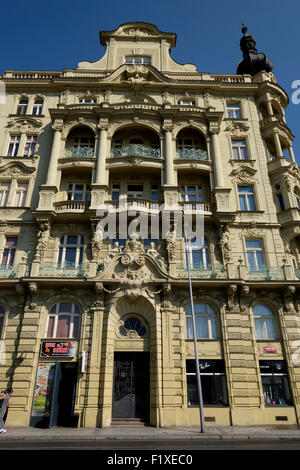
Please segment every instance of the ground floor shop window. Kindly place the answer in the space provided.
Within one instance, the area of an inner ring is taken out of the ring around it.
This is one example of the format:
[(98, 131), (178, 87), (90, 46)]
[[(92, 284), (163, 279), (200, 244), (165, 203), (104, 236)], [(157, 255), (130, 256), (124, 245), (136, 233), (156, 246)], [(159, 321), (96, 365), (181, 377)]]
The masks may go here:
[[(228, 406), (228, 398), (226, 384), (225, 365), (223, 360), (199, 360), (201, 383), (204, 405), (209, 405)], [(196, 368), (195, 360), (187, 360), (186, 364), (187, 384), (188, 406), (197, 406), (199, 405), (197, 389)]]
[(268, 406), (288, 406), (292, 405), (292, 401), (290, 391), (287, 374), (285, 363), (284, 361), (260, 361), (260, 371), (262, 383), (265, 405)]

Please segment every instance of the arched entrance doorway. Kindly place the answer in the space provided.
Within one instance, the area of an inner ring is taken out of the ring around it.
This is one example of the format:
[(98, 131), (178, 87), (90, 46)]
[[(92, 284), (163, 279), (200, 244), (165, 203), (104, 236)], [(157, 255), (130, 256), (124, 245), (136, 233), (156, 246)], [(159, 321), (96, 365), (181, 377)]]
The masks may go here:
[(116, 347), (114, 355), (114, 372), (113, 385), (112, 420), (128, 419), (135, 420), (149, 421), (150, 387), (150, 361), (149, 352), (145, 350), (149, 342), (149, 328), (143, 319), (134, 314), (129, 314), (122, 318), (119, 323), (117, 332)]

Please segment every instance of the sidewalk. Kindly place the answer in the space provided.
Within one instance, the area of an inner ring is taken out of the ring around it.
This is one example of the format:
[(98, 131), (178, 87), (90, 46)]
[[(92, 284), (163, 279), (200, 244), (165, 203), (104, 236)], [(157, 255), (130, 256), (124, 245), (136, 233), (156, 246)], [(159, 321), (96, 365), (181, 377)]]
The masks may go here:
[(147, 426), (124, 426), (113, 426), (105, 428), (74, 428), (54, 427), (47, 429), (40, 429), (31, 427), (17, 428), (7, 427), (7, 433), (0, 436), (0, 440), (31, 440), (117, 440), (138, 440), (157, 439), (192, 440), (199, 439), (246, 440), (251, 439), (255, 440), (264, 439), (292, 439), (299, 440), (300, 447), (300, 429), (281, 429), (269, 427), (213, 426), (206, 426), (205, 433), (200, 433), (199, 427), (192, 426), (186, 427), (171, 427), (159, 428)]

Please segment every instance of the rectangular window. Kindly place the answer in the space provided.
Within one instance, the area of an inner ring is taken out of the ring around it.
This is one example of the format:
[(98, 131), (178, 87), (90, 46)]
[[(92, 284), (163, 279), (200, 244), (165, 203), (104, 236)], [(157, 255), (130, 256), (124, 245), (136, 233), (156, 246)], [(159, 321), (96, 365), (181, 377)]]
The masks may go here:
[(7, 205), (8, 197), (10, 189), (11, 183), (6, 182), (2, 182), (1, 184), (0, 182), (0, 207), (4, 207)]
[(18, 238), (16, 237), (6, 237), (3, 253), (1, 266), (4, 267), (13, 267), (15, 255), (17, 243)]
[(154, 201), (159, 202), (159, 186), (156, 184), (151, 184), (151, 190), (150, 197), (151, 201)]
[(28, 190), (28, 183), (24, 182), (18, 182), (17, 185), (16, 192), (14, 200), (14, 206), (17, 207), (24, 207)]
[(248, 155), (247, 151), (246, 140), (242, 139), (244, 140), (232, 140), (232, 148), (233, 156), (234, 160), (248, 160)]
[(240, 210), (245, 211), (256, 211), (256, 205), (255, 200), (254, 191), (252, 186), (238, 186), (239, 202), (240, 206)]
[(78, 266), (82, 264), (84, 243), (84, 237), (80, 235), (65, 235), (61, 237), (60, 242), (58, 261), (58, 267), (63, 268), (73, 268)]
[(90, 185), (86, 184), (70, 183), (68, 186), (68, 200), (77, 201), (90, 201)]
[(8, 150), (7, 156), (17, 156), (18, 151), (20, 142), (20, 135), (14, 135), (16, 136), (11, 136), (10, 138)]
[(130, 198), (138, 198), (142, 199), (144, 197), (143, 194), (143, 185), (141, 184), (128, 184), (127, 189), (127, 197)]
[(203, 191), (201, 186), (195, 185), (181, 185), (180, 187), (181, 201), (184, 202), (203, 202)]
[(24, 152), (24, 156), (26, 157), (30, 157), (34, 155), (37, 141), (37, 136), (35, 135), (27, 135), (25, 145)]
[(279, 194), (277, 195), (278, 199), (279, 206), (281, 211), (284, 211), (285, 209), (285, 205), (284, 201), (283, 196), (282, 194)]
[(43, 101), (42, 99), (36, 99), (33, 106), (32, 113), (34, 115), (42, 115)]
[(239, 103), (227, 103), (227, 107), (226, 105), (227, 111), (227, 117), (231, 119), (239, 119), (242, 117), (241, 112), (241, 108)]
[(131, 56), (125, 58), (125, 64), (146, 64), (151, 65), (151, 58), (149, 57), (143, 57)]
[(182, 100), (178, 101), (179, 106), (180, 105), (189, 106), (195, 106), (195, 102), (190, 100)]
[(261, 271), (265, 266), (265, 260), (262, 240), (248, 239), (250, 240), (246, 240), (246, 246), (248, 265), (250, 271)]
[[(228, 406), (228, 398), (226, 384), (225, 364), (223, 360), (199, 360), (202, 393), (203, 397), (203, 405), (211, 405)], [(197, 392), (196, 369), (195, 360), (187, 360), (186, 363), (188, 406), (199, 406), (198, 394)]]
[(259, 361), (262, 384), (264, 397), (264, 401), (266, 406), (291, 406), (292, 402), (289, 385), (285, 363), (284, 361), (268, 361), (262, 360)]
[(200, 238), (199, 239), (195, 238), (188, 246), (186, 252), (186, 265), (188, 265), (188, 260), (192, 269), (205, 269), (209, 268), (210, 264), (209, 249), (208, 240)]
[(112, 186), (112, 190), (111, 195), (112, 201), (119, 201), (120, 195), (120, 184), (116, 183), (113, 183)]
[(22, 115), (26, 114), (28, 105), (28, 99), (21, 99), (19, 102), (17, 109), (17, 114)]

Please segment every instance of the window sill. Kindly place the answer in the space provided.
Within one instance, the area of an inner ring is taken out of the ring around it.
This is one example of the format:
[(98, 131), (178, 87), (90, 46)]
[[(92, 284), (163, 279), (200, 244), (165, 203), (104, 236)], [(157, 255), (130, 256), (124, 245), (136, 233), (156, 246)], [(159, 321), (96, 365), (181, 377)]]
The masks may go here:
[[(216, 404), (212, 404), (208, 405), (204, 404), (204, 408), (227, 408), (231, 407), (227, 404), (228, 405)], [(199, 408), (199, 405), (187, 405), (187, 408)]]
[(266, 212), (263, 210), (237, 210), (236, 213), (241, 214), (263, 214)]

